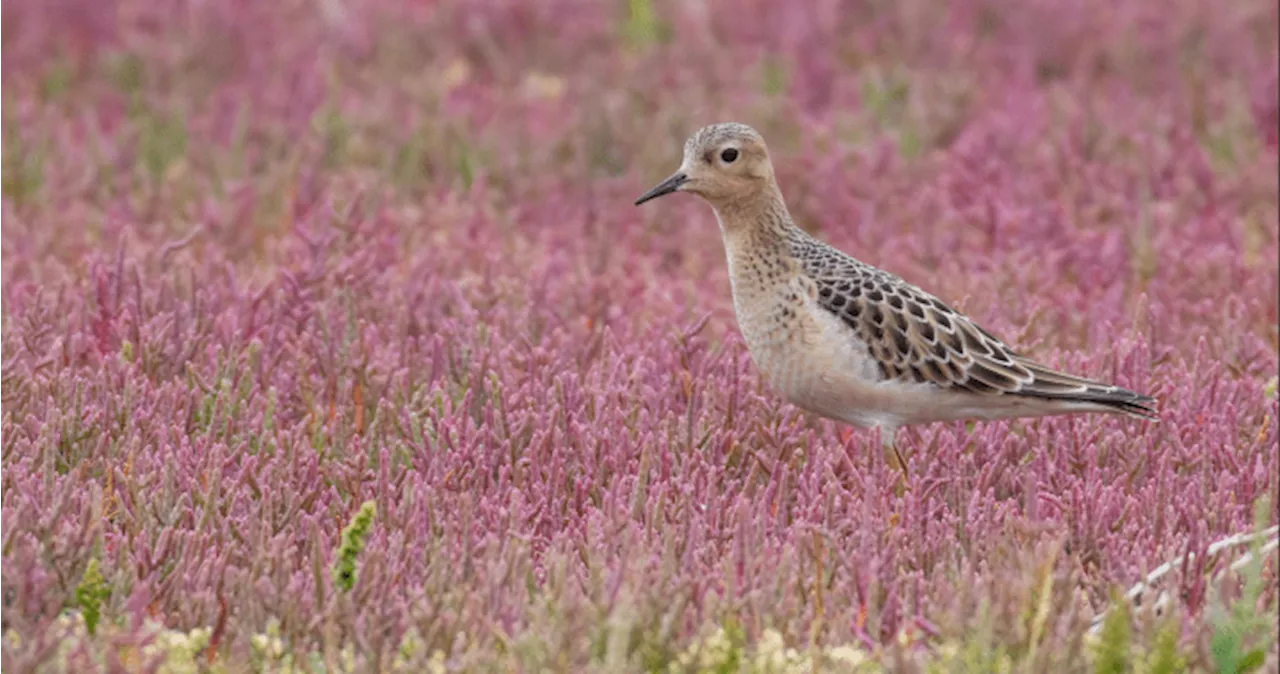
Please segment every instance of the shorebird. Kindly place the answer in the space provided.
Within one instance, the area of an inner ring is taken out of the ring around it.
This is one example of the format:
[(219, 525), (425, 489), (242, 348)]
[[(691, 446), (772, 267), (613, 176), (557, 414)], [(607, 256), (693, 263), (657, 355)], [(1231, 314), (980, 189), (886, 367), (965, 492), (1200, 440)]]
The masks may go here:
[(635, 206), (678, 191), (696, 195), (713, 206), (726, 252), (736, 320), (753, 362), (771, 388), (800, 409), (859, 428), (878, 428), (886, 459), (906, 475), (906, 465), (893, 442), (898, 427), (946, 421), (1027, 418), (1076, 413), (1109, 413), (1156, 421), (1155, 400), (1149, 396), (1054, 370), (1032, 361), (933, 295), (891, 273), (862, 262), (812, 237), (794, 224), (778, 186), (766, 145), (760, 134), (746, 124), (722, 123), (702, 127), (687, 140), (680, 169), (637, 199)]

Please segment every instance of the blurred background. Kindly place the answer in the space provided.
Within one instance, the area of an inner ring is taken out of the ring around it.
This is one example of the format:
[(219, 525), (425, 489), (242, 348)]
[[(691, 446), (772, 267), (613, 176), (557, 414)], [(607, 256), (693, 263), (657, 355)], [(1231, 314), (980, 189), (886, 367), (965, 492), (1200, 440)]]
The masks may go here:
[[(849, 647), (857, 658), (952, 670), (1091, 671), (1083, 635), (1091, 617), (1154, 566), (1252, 526), (1254, 503), (1277, 497), (1277, 420), (1279, 8), (1270, 0), (814, 0), (466, 0), (3, 0), (4, 668), (30, 672), (41, 662), (84, 672), (145, 643), (236, 671), (256, 657), (411, 669), (653, 671), (708, 638), (727, 654)], [(1037, 360), (1157, 396), (1164, 418), (1157, 428), (1097, 419), (929, 427), (907, 433), (920, 489), (896, 500), (861, 436), (806, 418), (762, 388), (737, 338), (719, 231), (706, 204), (680, 195), (637, 210), (631, 200), (677, 167), (685, 138), (704, 124), (733, 120), (757, 127), (769, 143), (781, 187), (797, 223), (837, 247), (932, 291)], [(1214, 563), (1169, 575), (1178, 656), (1207, 668), (1232, 630), (1212, 621)], [(367, 500), (378, 506), (363, 553), (341, 534)], [(1266, 588), (1241, 615), (1275, 617), (1274, 565)], [(361, 560), (359, 581), (334, 581), (329, 570), (346, 552)], [(1133, 635), (1139, 650), (1165, 643), (1156, 623)], [(1276, 643), (1261, 638), (1237, 644), (1276, 662)], [(67, 615), (104, 615), (97, 638)]]

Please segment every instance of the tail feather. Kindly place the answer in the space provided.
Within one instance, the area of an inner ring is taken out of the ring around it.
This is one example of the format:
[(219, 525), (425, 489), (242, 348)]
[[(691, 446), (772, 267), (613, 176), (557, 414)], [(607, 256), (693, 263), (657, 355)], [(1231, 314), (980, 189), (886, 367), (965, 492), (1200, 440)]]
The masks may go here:
[(1110, 385), (1055, 371), (1021, 358), (1019, 362), (1033, 374), (1035, 380), (1019, 389), (1018, 395), (1065, 402), (1072, 402), (1095, 405), (1101, 410), (1124, 414), (1152, 421), (1159, 421), (1155, 399), (1117, 386)]

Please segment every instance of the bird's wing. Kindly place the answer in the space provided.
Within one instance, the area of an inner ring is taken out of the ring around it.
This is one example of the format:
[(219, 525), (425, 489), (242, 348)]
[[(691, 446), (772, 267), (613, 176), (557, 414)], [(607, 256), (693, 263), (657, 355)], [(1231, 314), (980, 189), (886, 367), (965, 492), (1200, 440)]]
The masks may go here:
[(941, 388), (960, 390), (983, 395), (1015, 395), (1094, 404), (1145, 417), (1153, 416), (1152, 399), (1120, 388), (1051, 370), (1017, 354), (1012, 348), (939, 299), (889, 273), (869, 267), (847, 267), (839, 273), (814, 277), (819, 305), (838, 316), (867, 345), (885, 380), (929, 382)]
[(1014, 393), (1035, 382), (1035, 377), (1010, 348), (937, 298), (910, 286), (886, 273), (870, 270), (816, 279), (819, 305), (841, 318), (869, 348), (885, 379), (930, 382), (942, 388), (957, 388), (977, 393)]

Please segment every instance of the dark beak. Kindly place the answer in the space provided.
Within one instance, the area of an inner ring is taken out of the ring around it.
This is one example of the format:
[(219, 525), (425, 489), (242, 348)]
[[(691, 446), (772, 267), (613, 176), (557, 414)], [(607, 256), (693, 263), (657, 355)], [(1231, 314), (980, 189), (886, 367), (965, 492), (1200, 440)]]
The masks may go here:
[(634, 203), (637, 207), (645, 202), (667, 194), (675, 192), (684, 184), (689, 181), (687, 177), (683, 172), (677, 172), (651, 189), (636, 200)]

